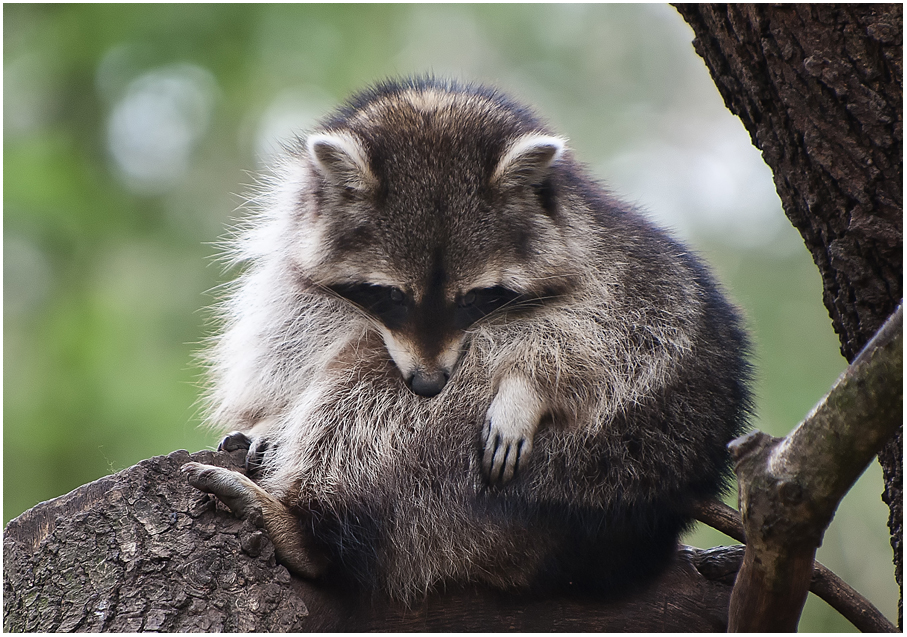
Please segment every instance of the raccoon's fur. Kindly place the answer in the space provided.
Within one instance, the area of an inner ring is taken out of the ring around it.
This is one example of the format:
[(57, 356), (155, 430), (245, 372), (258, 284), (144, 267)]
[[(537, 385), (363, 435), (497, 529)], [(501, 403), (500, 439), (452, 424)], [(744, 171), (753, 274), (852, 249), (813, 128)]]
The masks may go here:
[[(665, 566), (690, 518), (689, 502), (721, 492), (728, 473), (727, 443), (744, 428), (749, 405), (747, 343), (739, 318), (699, 259), (592, 181), (562, 140), (527, 110), (490, 89), (423, 79), (385, 83), (354, 98), (307, 136), (294, 142), (252, 203), (257, 212), (235, 242), (235, 260), (246, 268), (222, 307), (224, 328), (210, 352), (212, 422), (224, 430), (246, 431), (262, 459), (256, 487), (224, 472), (203, 480), (203, 464), (188, 469), (193, 483), (234, 505), (240, 495), (275, 521), (289, 510), (320, 567), (297, 566), (303, 574), (331, 573), (405, 601), (452, 583), (484, 583), (506, 589), (540, 591), (566, 586), (616, 592), (653, 576)], [(278, 555), (296, 550), (278, 537)]]

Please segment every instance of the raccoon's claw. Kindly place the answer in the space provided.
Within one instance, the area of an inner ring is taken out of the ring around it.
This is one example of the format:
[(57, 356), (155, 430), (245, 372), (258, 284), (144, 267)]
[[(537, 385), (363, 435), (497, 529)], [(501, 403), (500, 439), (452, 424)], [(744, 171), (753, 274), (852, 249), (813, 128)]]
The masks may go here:
[(270, 442), (265, 437), (258, 437), (253, 439), (246, 455), (245, 464), (247, 475), (254, 476), (260, 472), (264, 459), (264, 455), (270, 446)]
[(483, 431), (483, 444), (484, 452), (482, 462), (483, 473), (490, 484), (500, 483), (505, 484), (512, 479), (521, 463), (531, 450), (531, 442), (528, 438), (521, 436), (508, 436), (495, 426), (490, 418), (486, 421)]
[(180, 470), (186, 474), (190, 485), (204, 492), (214, 494), (237, 516), (244, 519), (252, 519), (257, 524), (263, 524), (274, 545), (278, 560), (291, 571), (304, 577), (315, 578), (324, 573), (328, 566), (327, 558), (310, 548), (313, 540), (303, 532), (300, 522), (285, 505), (242, 474), (223, 468), (188, 461)]

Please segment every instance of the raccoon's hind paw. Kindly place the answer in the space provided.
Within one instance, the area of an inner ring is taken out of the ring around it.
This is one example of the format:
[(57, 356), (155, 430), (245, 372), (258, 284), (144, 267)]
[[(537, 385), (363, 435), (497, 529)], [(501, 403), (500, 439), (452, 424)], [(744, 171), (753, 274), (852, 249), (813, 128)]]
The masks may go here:
[(309, 578), (315, 578), (323, 574), (328, 565), (326, 558), (312, 548), (312, 539), (304, 533), (302, 525), (285, 505), (242, 474), (226, 469), (194, 462), (188, 462), (182, 466), (181, 471), (186, 474), (190, 485), (201, 491), (214, 494), (237, 516), (244, 519), (250, 518), (258, 525), (263, 524), (274, 545), (278, 561), (294, 573)]
[(263, 462), (264, 454), (270, 445), (267, 439), (261, 436), (253, 438), (240, 431), (236, 431), (229, 434), (222, 439), (218, 445), (217, 450), (228, 452), (243, 449), (247, 450), (246, 456), (244, 462), (247, 475), (253, 476), (259, 472)]
[(238, 517), (245, 519), (253, 515), (263, 515), (260, 492), (268, 498), (272, 497), (240, 473), (226, 469), (194, 462), (188, 462), (182, 466), (181, 471), (186, 474), (190, 485), (201, 491), (215, 495)]

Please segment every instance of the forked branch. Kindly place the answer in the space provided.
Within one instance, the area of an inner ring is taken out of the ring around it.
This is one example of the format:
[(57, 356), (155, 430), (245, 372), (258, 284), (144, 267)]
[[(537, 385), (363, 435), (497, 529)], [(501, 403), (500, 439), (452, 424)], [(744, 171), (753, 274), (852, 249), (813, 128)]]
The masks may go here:
[[(898, 632), (896, 627), (867, 599), (821, 563), (815, 562), (809, 590), (827, 603), (862, 632)], [(711, 527), (740, 542), (745, 544), (745, 531), (738, 511), (718, 501), (711, 500), (694, 503), (694, 518)]]
[[(902, 419), (902, 346), (902, 306), (898, 308), (817, 406), (787, 438), (777, 439), (757, 431), (731, 442), (731, 452), (736, 460), (743, 528), (748, 539), (744, 558), (731, 599), (729, 631), (795, 631), (814, 573), (813, 565), (816, 550), (838, 504), (881, 447), (899, 429)], [(839, 604), (859, 597), (841, 588), (842, 581), (835, 577), (819, 587), (823, 593), (840, 591)], [(871, 614), (862, 603), (861, 609), (845, 615), (852, 621)], [(863, 630), (882, 630), (886, 627), (872, 625)], [(728, 526), (726, 518), (718, 523)]]

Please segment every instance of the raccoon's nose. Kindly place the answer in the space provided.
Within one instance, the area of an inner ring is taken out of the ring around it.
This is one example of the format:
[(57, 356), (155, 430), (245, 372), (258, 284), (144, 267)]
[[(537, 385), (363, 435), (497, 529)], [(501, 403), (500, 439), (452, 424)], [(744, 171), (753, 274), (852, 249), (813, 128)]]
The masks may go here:
[(448, 381), (449, 375), (445, 372), (440, 370), (432, 373), (428, 373), (417, 370), (409, 380), (408, 383), (412, 391), (418, 395), (425, 397), (433, 397), (440, 393)]

